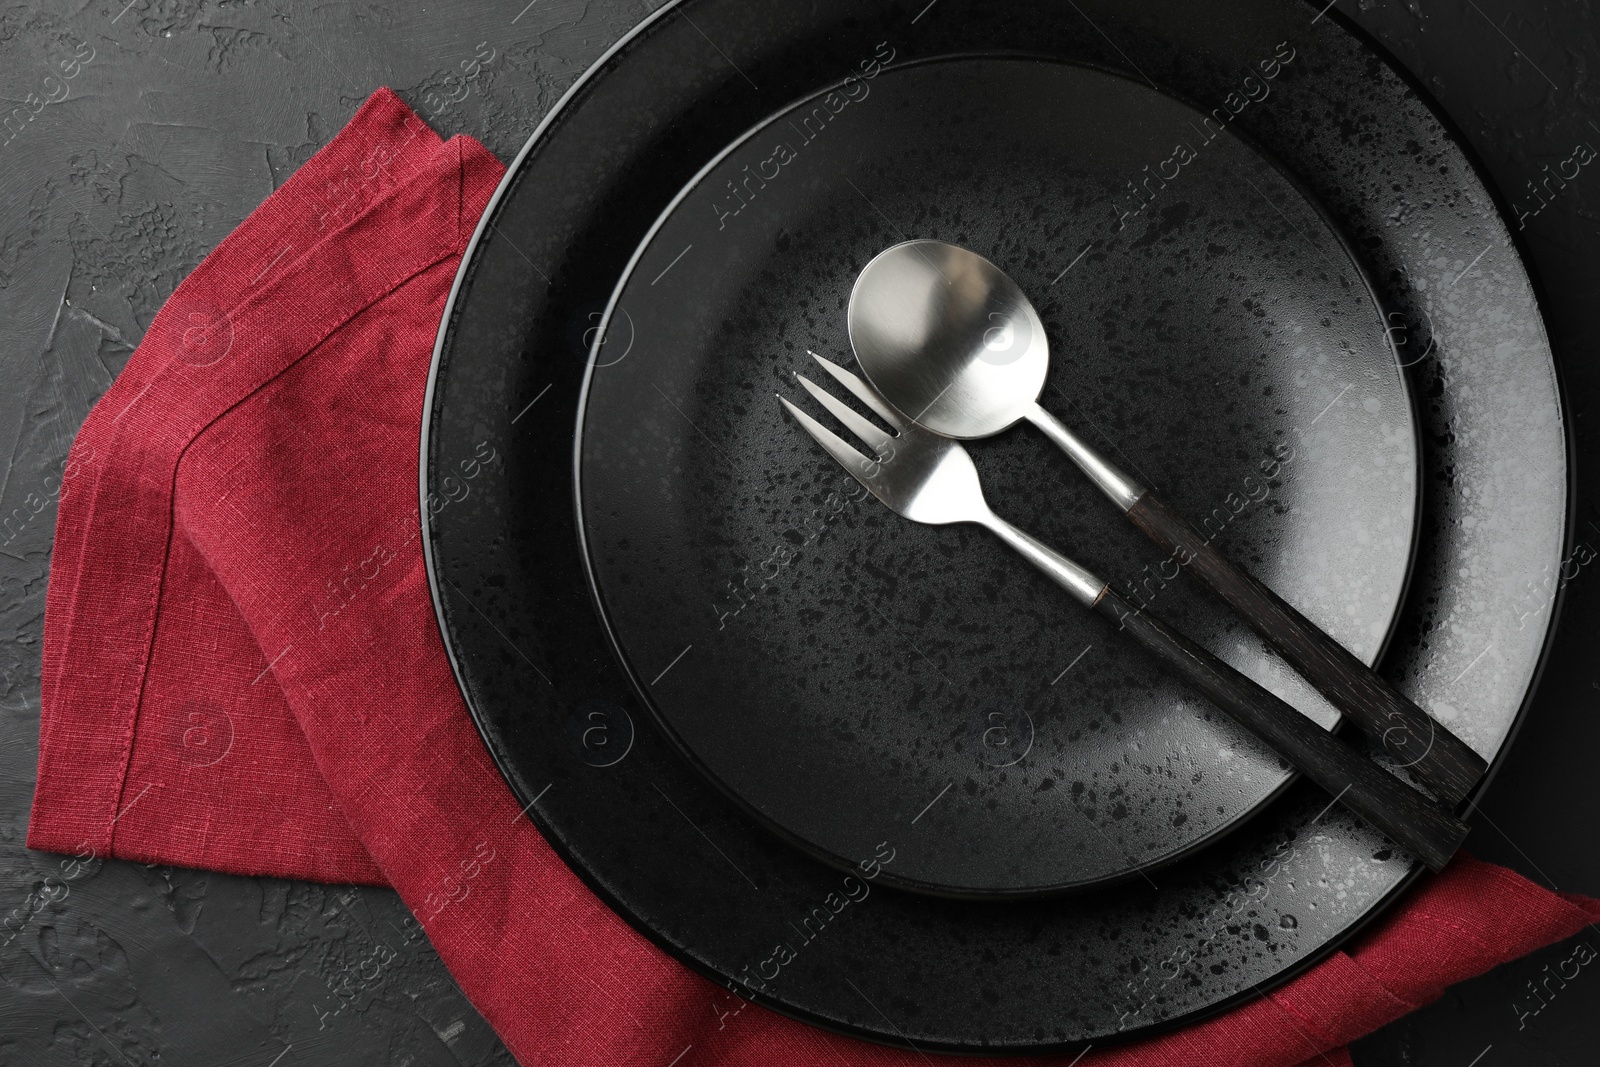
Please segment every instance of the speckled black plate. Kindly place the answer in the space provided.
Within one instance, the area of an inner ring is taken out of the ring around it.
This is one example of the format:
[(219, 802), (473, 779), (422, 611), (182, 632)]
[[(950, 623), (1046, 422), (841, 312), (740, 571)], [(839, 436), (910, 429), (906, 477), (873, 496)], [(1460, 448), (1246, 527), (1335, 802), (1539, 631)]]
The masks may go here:
[[(1185, 99), (1240, 109), (1232, 121), (1301, 182), (1358, 251), (1412, 375), (1422, 442), (1423, 521), (1412, 578), (1383, 671), (1488, 757), (1501, 754), (1537, 675), (1551, 619), (1545, 581), (1559, 566), (1568, 532), (1566, 434), (1554, 365), (1527, 276), (1499, 211), (1453, 134), (1371, 46), (1320, 6), (1264, 0), (1035, 3), (817, 1), (801, 5), (752, 5), (744, 0), (684, 0), (687, 13), (669, 5), (608, 54), (552, 113), (514, 163), (465, 260), (437, 351), (423, 441), (425, 541), (445, 643), (487, 745), (542, 831), (584, 880), (634, 926), (681, 960), (780, 1011), (862, 1037), (952, 1051), (1067, 1049), (1178, 1025), (1255, 996), (1315, 962), (1395, 899), (1416, 871), (1376, 836), (1300, 783), (1227, 838), (1144, 879), (1039, 901), (979, 904), (907, 893), (837, 871), (777, 839), (700, 776), (640, 708), (592, 605), (572, 514), (573, 432), (589, 339), (631, 255), (675, 194), (721, 149), (771, 113), (892, 49), (897, 62), (971, 50), (1041, 52), (1142, 76)], [(1286, 41), (1295, 51), (1265, 100), (1241, 105), (1244, 83)], [(491, 446), (504, 464), (472, 462)]]
[[(802, 399), (791, 375), (818, 376), (807, 351), (849, 359), (844, 309), (860, 268), (886, 246), (908, 238), (946, 239), (990, 257), (1034, 297), (1053, 346), (1044, 402), (1168, 496), (1330, 633), (1373, 663), (1396, 616), (1411, 561), (1419, 452), (1407, 387), (1377, 302), (1340, 237), (1277, 168), (1210, 116), (1121, 75), (1046, 59), (964, 57), (907, 64), (826, 89), (767, 120), (711, 163), (652, 230), (613, 299), (580, 409), (579, 510), (599, 603), (637, 688), (693, 762), (784, 837), (847, 870), (887, 840), (897, 851), (882, 883), (968, 898), (1012, 898), (1133, 878), (1197, 849), (1263, 806), (1291, 777), (1281, 760), (980, 530), (914, 525), (882, 508), (781, 413), (774, 390)], [(1098, 572), (1138, 582), (1140, 596), (1234, 664), (1331, 726), (1338, 714), (1221, 607), (1161, 567), (1161, 557), (1042, 436), (1023, 430), (971, 446), (995, 507)]]

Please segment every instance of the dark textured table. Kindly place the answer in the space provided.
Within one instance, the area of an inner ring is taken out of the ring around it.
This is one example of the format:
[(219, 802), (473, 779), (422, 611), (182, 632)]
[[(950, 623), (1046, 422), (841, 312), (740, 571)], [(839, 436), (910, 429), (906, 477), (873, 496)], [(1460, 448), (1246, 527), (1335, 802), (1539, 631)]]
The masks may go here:
[[(444, 135), (466, 131), (508, 160), (572, 79), (655, 4), (614, 0), (550, 0), (394, 6), (263, 0), (98, 1), (0, 10), (0, 241), (0, 587), (0, 1023), (0, 1064), (391, 1065), (511, 1063), (427, 945), (404, 935), (405, 908), (391, 892), (245, 878), (111, 861), (62, 874), (61, 858), (24, 849), (37, 741), (42, 615), (59, 475), (76, 427), (125, 362), (160, 304), (213, 245), (340, 128), (376, 86), (390, 85)], [(1508, 0), (1342, 0), (1338, 8), (1387, 46), (1456, 120), (1508, 201), (1528, 200), (1526, 186), (1583, 142), (1600, 147), (1600, 105), (1587, 65), (1600, 56), (1595, 14), (1586, 4), (1515, 4)], [(1569, 567), (1561, 626), (1535, 705), (1474, 826), (1472, 850), (1550, 886), (1600, 895), (1600, 797), (1592, 764), (1600, 743), (1600, 673), (1589, 647), (1600, 618), (1600, 579)], [(1549, 976), (1586, 943), (1600, 950), (1600, 932), (1591, 931), (1469, 983), (1356, 1046), (1357, 1064), (1456, 1067), (1600, 1063), (1600, 972), (1586, 965), (1564, 982)], [(1600, 177), (1583, 170), (1520, 234), (1543, 294), (1547, 326), (1562, 364), (1577, 446), (1576, 539), (1600, 549), (1593, 443), (1585, 430), (1600, 378), (1590, 319), (1600, 288)]]

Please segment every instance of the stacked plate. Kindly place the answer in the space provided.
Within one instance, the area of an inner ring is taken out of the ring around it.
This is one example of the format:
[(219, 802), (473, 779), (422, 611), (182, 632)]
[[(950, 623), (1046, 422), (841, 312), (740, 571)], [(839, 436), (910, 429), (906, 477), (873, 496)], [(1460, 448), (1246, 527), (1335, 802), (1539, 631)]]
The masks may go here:
[[(816, 358), (852, 363), (845, 311), (858, 273), (882, 249), (910, 238), (952, 241), (1004, 267), (1036, 305), (1055, 357), (1040, 401), (1200, 526), (1243, 565), (1491, 761), (1503, 751), (1536, 675), (1551, 621), (1544, 583), (1568, 536), (1565, 429), (1551, 356), (1528, 280), (1494, 203), (1451, 130), (1336, 15), (1274, 3), (1111, 5), (832, 2), (759, 12), (730, 0), (682, 0), (658, 11), (578, 82), (515, 161), (464, 262), (437, 350), (422, 454), (427, 546), (442, 629), (467, 700), (508, 781), (569, 864), (626, 919), (691, 966), (776, 1009), (866, 1038), (955, 1051), (1054, 1049), (1145, 1033), (1224, 1008), (1310, 966), (1397, 897), (1419, 865), (977, 529), (908, 524), (873, 500), (778, 407)], [(1217, 655), (1328, 728), (1339, 713), (1118, 517), (1094, 487), (1037, 436), (1019, 431), (968, 445), (995, 510), (1144, 598)]]

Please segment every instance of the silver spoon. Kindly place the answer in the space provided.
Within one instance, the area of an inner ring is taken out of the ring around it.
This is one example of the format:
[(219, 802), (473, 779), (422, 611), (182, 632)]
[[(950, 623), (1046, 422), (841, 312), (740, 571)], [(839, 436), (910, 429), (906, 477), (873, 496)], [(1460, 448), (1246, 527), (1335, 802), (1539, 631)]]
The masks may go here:
[(850, 341), (865, 375), (896, 410), (928, 430), (961, 441), (996, 435), (1025, 420), (1043, 430), (1148, 537), (1190, 568), (1338, 708), (1403, 765), (1409, 767), (1451, 807), (1459, 803), (1480, 780), (1487, 766), (1480, 756), (1278, 596), (1228, 560), (1177, 513), (1089, 446), (1038, 403), (1049, 365), (1049, 347), (1043, 325), (1025, 294), (1005, 272), (978, 254), (941, 241), (917, 240), (896, 245), (875, 256), (857, 278), (847, 310)]

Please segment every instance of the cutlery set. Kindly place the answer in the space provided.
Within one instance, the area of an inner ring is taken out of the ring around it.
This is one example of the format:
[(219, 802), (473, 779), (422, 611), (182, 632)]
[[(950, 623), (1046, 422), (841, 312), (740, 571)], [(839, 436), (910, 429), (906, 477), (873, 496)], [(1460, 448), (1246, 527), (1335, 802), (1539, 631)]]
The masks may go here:
[[(1469, 830), (1453, 813), (1487, 768), (1475, 752), (1260, 582), (1229, 561), (1210, 541), (1150, 491), (1123, 473), (1038, 404), (1050, 358), (1043, 324), (1021, 289), (995, 265), (968, 250), (939, 241), (907, 241), (883, 251), (860, 272), (848, 306), (849, 337), (866, 380), (813, 353), (813, 358), (836, 383), (893, 429), (892, 435), (804, 376), (795, 376), (808, 394), (872, 451), (867, 456), (781, 395), (783, 407), (843, 467), (892, 512), (928, 525), (971, 523), (988, 529), (1086, 607), (1104, 616), (1283, 759), (1434, 870), (1444, 867)], [(1041, 429), (1146, 535), (1194, 573), (1370, 738), (1429, 787), (1433, 800), (1141, 607), (1135, 607), (1101, 578), (997, 516), (986, 503), (976, 467), (959, 441), (993, 436), (1026, 419)]]

